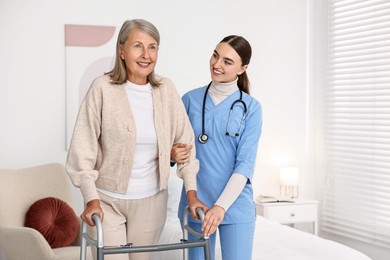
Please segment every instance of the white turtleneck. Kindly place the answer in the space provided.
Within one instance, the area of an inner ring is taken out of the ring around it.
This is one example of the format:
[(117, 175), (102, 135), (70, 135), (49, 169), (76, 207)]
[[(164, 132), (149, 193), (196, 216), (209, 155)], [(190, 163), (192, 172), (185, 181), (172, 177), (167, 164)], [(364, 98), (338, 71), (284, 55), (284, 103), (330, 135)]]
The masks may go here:
[(228, 83), (222, 83), (213, 81), (209, 89), (209, 94), (214, 104), (217, 105), (223, 101), (225, 99), (239, 89), (237, 84), (238, 78), (236, 80)]
[[(215, 204), (223, 208), (226, 212), (228, 209), (235, 201), (242, 191), (247, 181), (247, 177), (239, 173), (233, 173), (223, 191), (219, 197)], [(233, 93), (239, 89), (237, 84), (238, 78), (231, 82), (225, 83), (215, 82), (213, 81), (209, 89), (209, 94), (214, 104), (217, 105), (220, 103)]]

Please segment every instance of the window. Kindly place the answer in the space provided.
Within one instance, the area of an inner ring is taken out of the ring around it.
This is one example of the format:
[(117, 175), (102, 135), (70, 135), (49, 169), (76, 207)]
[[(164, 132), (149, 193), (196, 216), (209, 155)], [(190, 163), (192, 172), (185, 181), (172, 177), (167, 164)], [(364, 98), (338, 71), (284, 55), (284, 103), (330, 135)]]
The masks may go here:
[(325, 127), (324, 131), (326, 178), (324, 197), (324, 209), (322, 223), (322, 229), (327, 232), (390, 248), (390, 0), (346, 0), (342, 1), (328, 0), (327, 79), (325, 101)]

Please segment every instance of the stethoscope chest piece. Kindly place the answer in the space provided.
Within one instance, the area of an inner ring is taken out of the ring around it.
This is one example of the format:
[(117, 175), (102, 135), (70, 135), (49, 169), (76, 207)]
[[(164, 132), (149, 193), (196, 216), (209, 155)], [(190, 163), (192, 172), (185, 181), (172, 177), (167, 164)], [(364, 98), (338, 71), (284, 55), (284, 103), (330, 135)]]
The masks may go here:
[(208, 140), (208, 135), (203, 133), (199, 135), (198, 138), (199, 142), (203, 144), (205, 144)]

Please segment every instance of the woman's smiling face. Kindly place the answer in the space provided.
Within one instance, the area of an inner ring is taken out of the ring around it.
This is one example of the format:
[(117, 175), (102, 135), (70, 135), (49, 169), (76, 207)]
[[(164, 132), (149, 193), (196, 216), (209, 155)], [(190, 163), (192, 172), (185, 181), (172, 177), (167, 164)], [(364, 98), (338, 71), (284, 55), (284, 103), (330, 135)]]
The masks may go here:
[(128, 80), (136, 84), (143, 85), (148, 83), (147, 76), (154, 70), (156, 63), (158, 55), (158, 44), (156, 40), (150, 35), (138, 29), (137, 29), (129, 34), (128, 38), (124, 44), (121, 49), (121, 57), (125, 62), (128, 75)]
[(211, 77), (213, 81), (223, 83), (231, 82), (235, 80), (237, 76), (243, 73), (246, 69), (247, 65), (242, 66), (242, 61), (240, 57), (236, 51), (226, 42), (222, 42), (217, 45), (210, 59), (210, 67)]

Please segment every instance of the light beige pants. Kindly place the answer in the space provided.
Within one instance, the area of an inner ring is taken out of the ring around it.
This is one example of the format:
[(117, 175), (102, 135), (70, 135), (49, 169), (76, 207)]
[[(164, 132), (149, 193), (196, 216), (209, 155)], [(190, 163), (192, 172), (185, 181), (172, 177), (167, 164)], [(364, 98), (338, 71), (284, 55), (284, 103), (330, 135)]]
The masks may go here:
[[(165, 189), (150, 197), (140, 199), (128, 200), (113, 198), (103, 193), (99, 192), (102, 207), (104, 214), (104, 218), (102, 223), (104, 239), (104, 246), (116, 246), (123, 245), (129, 242), (133, 243), (133, 246), (153, 245), (157, 244), (161, 235), (166, 220), (168, 191)], [(133, 253), (129, 254), (121, 254), (105, 255), (104, 260), (149, 260), (151, 257), (151, 253)], [(92, 228), (90, 231), (92, 237), (96, 237), (96, 229)], [(92, 250), (95, 260), (97, 259), (95, 250)]]

